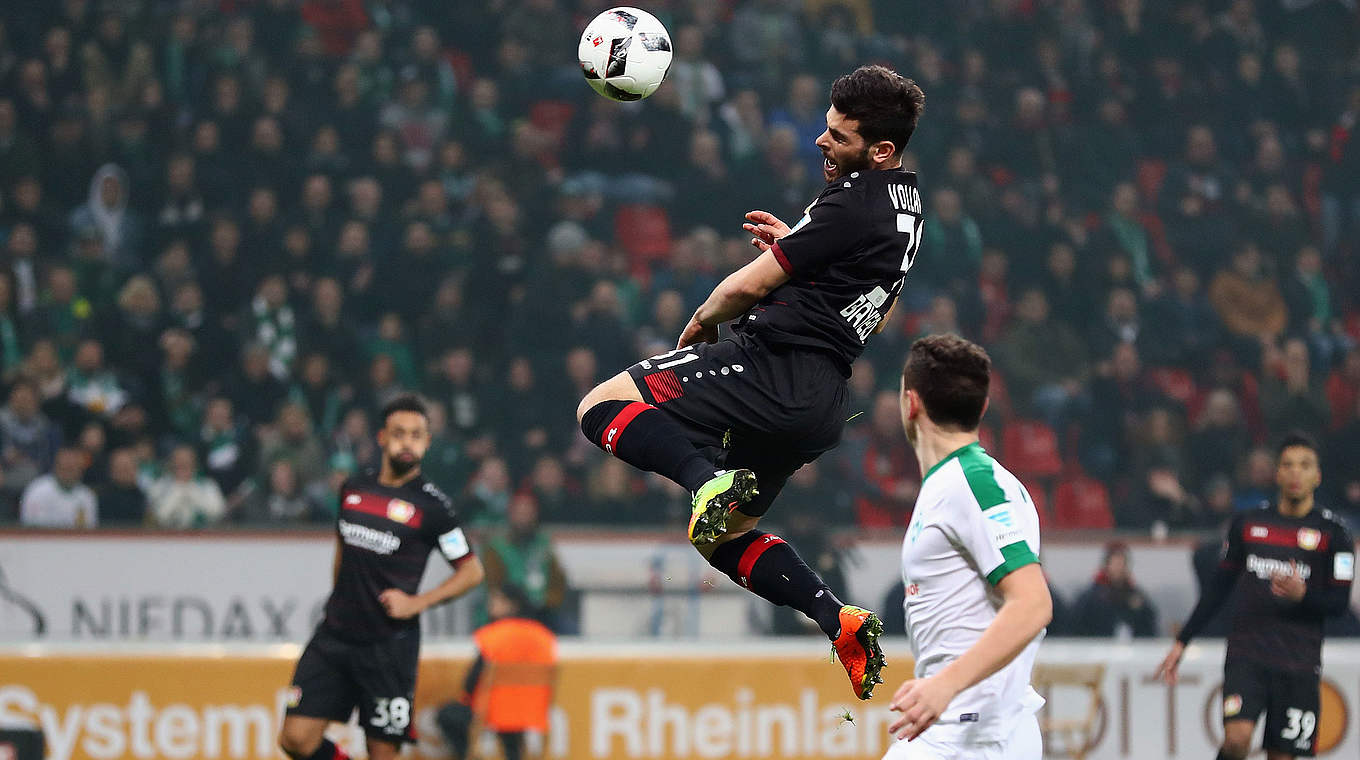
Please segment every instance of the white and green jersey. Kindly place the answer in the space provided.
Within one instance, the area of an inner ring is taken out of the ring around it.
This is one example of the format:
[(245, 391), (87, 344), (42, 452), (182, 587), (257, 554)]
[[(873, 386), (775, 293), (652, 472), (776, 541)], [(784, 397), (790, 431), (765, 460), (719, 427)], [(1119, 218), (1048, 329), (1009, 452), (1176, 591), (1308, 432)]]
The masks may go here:
[[(932, 676), (975, 644), (994, 619), (1003, 600), (994, 587), (1009, 572), (1038, 561), (1039, 531), (1037, 511), (1023, 484), (974, 442), (952, 452), (926, 473), (903, 545), (902, 570), (905, 592), (906, 626), (915, 659), (916, 678)], [(964, 743), (1005, 740), (1019, 717), (1036, 712), (1044, 702), (1028, 683), (1042, 632), (1010, 664), (957, 696), (928, 733), (935, 738)]]

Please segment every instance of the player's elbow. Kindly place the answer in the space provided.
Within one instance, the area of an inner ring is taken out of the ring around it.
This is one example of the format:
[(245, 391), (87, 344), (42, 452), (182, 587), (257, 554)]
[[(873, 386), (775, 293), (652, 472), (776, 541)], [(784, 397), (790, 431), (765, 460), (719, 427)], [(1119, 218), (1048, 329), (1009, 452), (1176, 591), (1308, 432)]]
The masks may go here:
[(464, 575), (468, 580), (469, 585), (474, 587), (482, 583), (485, 578), (485, 570), (484, 566), (478, 557), (474, 556), (466, 561), (459, 569), (459, 573)]

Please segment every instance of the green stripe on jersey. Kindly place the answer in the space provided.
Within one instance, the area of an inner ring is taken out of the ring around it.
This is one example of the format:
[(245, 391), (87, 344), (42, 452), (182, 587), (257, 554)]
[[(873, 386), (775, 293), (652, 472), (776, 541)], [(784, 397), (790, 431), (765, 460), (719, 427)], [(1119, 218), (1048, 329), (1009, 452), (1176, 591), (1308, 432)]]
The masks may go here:
[(987, 582), (994, 587), (1001, 579), (1010, 573), (1026, 565), (1039, 563), (1037, 556), (1033, 553), (1026, 542), (1021, 540), (1001, 548), (1001, 552), (1004, 559), (1003, 563), (990, 572), (986, 577)]
[(983, 511), (1007, 502), (1006, 494), (996, 481), (993, 467), (994, 461), (979, 445), (971, 444), (959, 451), (958, 457), (970, 490)]

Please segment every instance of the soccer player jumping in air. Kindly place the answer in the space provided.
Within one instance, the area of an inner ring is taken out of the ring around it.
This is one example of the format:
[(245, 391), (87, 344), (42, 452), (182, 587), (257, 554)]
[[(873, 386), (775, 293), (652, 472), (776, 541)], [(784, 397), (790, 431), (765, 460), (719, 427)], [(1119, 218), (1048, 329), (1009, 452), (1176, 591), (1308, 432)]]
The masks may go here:
[[(694, 499), (688, 538), (713, 566), (769, 602), (795, 608), (814, 620), (832, 641), (858, 698), (869, 699), (884, 662), (877, 640), (883, 625), (872, 612), (842, 603), (784, 540), (755, 527), (791, 474), (837, 444), (847, 417), (847, 379), (869, 336), (883, 330), (919, 246), (923, 217), (915, 174), (901, 169), (902, 155), (925, 103), (915, 83), (882, 66), (867, 66), (837, 79), (831, 89), (826, 131), (816, 141), (824, 156), (826, 187), (792, 229), (767, 211), (751, 211), (744, 226), (761, 254), (720, 283), (687, 324), (674, 351), (639, 362), (593, 389), (580, 403), (577, 415), (586, 436), (606, 451), (640, 469), (660, 473), (689, 490)], [(737, 319), (730, 336), (719, 340), (718, 325)]]

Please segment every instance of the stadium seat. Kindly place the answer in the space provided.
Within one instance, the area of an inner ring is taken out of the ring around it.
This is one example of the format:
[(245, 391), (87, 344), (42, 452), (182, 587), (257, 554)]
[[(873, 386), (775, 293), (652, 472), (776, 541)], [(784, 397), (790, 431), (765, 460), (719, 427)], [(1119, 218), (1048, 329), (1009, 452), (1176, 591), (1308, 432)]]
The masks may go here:
[(989, 398), (988, 415), (991, 420), (1007, 422), (1014, 418), (1014, 409), (1006, 381), (1002, 373), (993, 366), (989, 386)]
[(574, 106), (569, 102), (558, 100), (541, 100), (532, 104), (529, 111), (529, 120), (531, 124), (543, 132), (552, 136), (554, 140), (554, 152), (563, 145), (570, 122), (574, 113)]
[(1063, 481), (1058, 485), (1055, 497), (1054, 517), (1055, 527), (1062, 529), (1110, 529), (1114, 527), (1108, 490), (1100, 481), (1089, 477), (1080, 477)]
[(1054, 526), (1048, 502), (1048, 492), (1041, 482), (1024, 484), (1030, 496), (1036, 509), (1041, 530), (1045, 530)]
[(1136, 181), (1143, 203), (1149, 207), (1155, 207), (1167, 172), (1167, 167), (1165, 161), (1157, 159), (1143, 159), (1138, 162), (1136, 170)]
[(996, 447), (997, 441), (994, 429), (988, 425), (985, 424), (980, 426), (978, 430), (979, 438), (979, 442), (986, 451), (995, 453), (999, 450)]
[(1190, 372), (1182, 368), (1164, 367), (1149, 369), (1148, 376), (1151, 381), (1164, 395), (1185, 407), (1190, 407), (1196, 398), (1197, 392), (1196, 384)]
[(646, 274), (647, 266), (650, 261), (665, 257), (669, 252), (672, 244), (669, 218), (664, 209), (657, 206), (642, 204), (629, 204), (619, 207), (614, 220), (615, 239), (628, 255), (631, 270), (635, 275), (642, 276)]
[(1058, 437), (1052, 428), (1042, 422), (1031, 420), (1017, 420), (1009, 423), (1004, 427), (1002, 443), (1003, 461), (1008, 469), (1021, 478), (1049, 478), (1059, 475), (1063, 466), (1058, 444)]

